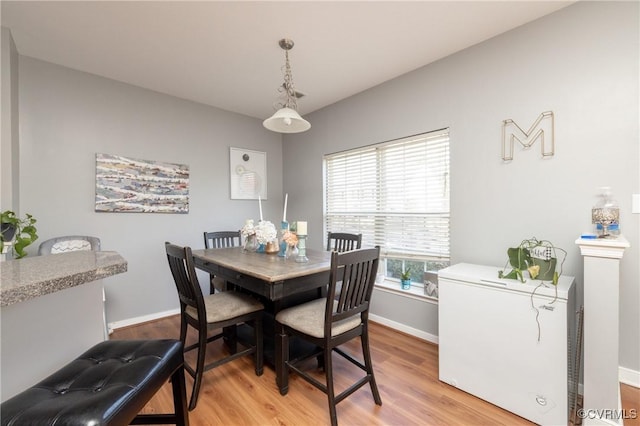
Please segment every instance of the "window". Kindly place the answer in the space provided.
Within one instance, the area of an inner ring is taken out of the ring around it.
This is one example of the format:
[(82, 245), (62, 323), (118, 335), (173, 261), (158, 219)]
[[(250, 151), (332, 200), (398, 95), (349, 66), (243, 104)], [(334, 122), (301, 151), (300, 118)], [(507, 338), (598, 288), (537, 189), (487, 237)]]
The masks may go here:
[(424, 272), (437, 270), (449, 265), (449, 223), (450, 219), (449, 202), (449, 129), (413, 136), (325, 156), (324, 166), (325, 178), (325, 231), (363, 233), (363, 246), (380, 245), (382, 270), (386, 279), (392, 281), (399, 280), (402, 271), (409, 269), (414, 287), (423, 287)]

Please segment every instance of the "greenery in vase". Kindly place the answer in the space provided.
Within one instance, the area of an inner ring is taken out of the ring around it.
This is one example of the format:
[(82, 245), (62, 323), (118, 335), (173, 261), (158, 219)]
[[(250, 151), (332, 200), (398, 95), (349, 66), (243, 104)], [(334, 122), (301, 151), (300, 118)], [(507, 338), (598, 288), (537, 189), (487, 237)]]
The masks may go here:
[(14, 237), (4, 239), (6, 235), (11, 235), (8, 230), (15, 230), (15, 241), (12, 248), (17, 260), (27, 255), (25, 248), (37, 240), (38, 236), (35, 224), (37, 221), (33, 216), (27, 213), (23, 219), (19, 218), (13, 211), (7, 210), (0, 213), (0, 222), (1, 226), (0, 239), (0, 253), (4, 248), (5, 242), (11, 241)]

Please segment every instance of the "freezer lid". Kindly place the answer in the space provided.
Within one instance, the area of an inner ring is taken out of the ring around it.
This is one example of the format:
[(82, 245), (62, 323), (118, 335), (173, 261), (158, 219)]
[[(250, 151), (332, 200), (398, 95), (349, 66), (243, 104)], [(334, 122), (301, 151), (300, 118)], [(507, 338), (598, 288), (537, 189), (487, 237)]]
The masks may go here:
[[(535, 290), (535, 295), (543, 295), (551, 297), (555, 297), (556, 293), (556, 287), (549, 281), (544, 281), (545, 285), (538, 287), (543, 281), (537, 280), (533, 280), (528, 277), (528, 272), (524, 271), (525, 283), (518, 280), (498, 278), (498, 272), (505, 269), (502, 267), (488, 266), (465, 263), (459, 263), (438, 271), (439, 285), (443, 286), (442, 279), (447, 279), (479, 285), (484, 285), (495, 288), (503, 288), (513, 291), (530, 294)], [(557, 298), (565, 300), (568, 298), (568, 294), (574, 282), (574, 277), (562, 275), (557, 286)]]

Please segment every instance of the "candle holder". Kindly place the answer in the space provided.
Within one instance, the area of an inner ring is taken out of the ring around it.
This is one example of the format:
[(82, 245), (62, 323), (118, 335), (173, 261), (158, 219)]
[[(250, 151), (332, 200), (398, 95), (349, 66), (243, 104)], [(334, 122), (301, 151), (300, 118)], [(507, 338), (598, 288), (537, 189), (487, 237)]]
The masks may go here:
[(300, 263), (305, 263), (309, 260), (306, 255), (306, 243), (307, 235), (298, 235), (298, 254), (296, 258), (295, 257), (295, 262)]

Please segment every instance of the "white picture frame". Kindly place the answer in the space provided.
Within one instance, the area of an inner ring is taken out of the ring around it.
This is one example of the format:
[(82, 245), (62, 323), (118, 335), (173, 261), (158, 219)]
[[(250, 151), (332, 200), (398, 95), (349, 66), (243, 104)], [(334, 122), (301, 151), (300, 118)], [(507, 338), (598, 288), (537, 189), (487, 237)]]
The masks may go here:
[(266, 152), (257, 151), (240, 148), (230, 147), (230, 199), (267, 199), (267, 181)]

